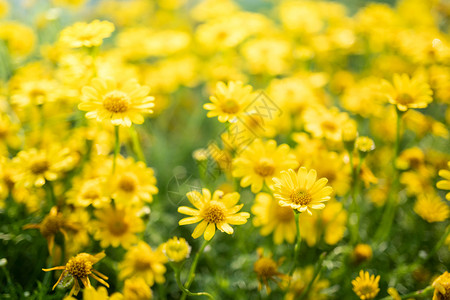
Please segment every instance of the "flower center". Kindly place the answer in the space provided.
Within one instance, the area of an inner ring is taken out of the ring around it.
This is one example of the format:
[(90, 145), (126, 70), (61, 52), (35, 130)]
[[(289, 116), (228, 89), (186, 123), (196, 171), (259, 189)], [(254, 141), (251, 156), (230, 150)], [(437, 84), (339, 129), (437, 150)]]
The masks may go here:
[(324, 130), (332, 132), (338, 131), (336, 130), (338, 129), (335, 123), (331, 121), (325, 121), (321, 123), (321, 126)]
[(115, 236), (121, 236), (128, 231), (129, 225), (122, 219), (117, 218), (112, 220), (108, 224), (108, 226), (109, 232)]
[(362, 285), (359, 290), (361, 294), (361, 295), (365, 295), (366, 297), (368, 296), (369, 298), (374, 291), (374, 289), (372, 285), (366, 284), (367, 285)]
[(94, 200), (100, 198), (100, 194), (97, 188), (93, 187), (91, 187), (89, 188), (83, 192), (82, 197), (83, 199)]
[(105, 109), (111, 112), (116, 113), (122, 113), (127, 111), (130, 105), (130, 99), (127, 94), (124, 93), (120, 91), (113, 91), (106, 94), (103, 99), (103, 105)]
[(414, 101), (413, 100), (413, 99), (410, 94), (404, 93), (400, 93), (402, 94), (399, 94), (397, 98), (397, 102), (400, 104), (408, 104)]
[(58, 233), (63, 224), (63, 220), (60, 216), (56, 216), (50, 215), (46, 217), (45, 217), (41, 225), (40, 230), (41, 234), (45, 237), (46, 237), (57, 234)]
[(219, 203), (216, 201), (211, 201), (212, 203), (204, 209), (204, 210), (202, 214), (203, 218), (209, 223), (216, 223), (214, 224), (220, 223), (224, 221), (226, 217), (225, 212), (225, 208), (223, 204)]
[(66, 265), (66, 269), (75, 279), (80, 278), (84, 278), (91, 274), (92, 266), (92, 262), (87, 259), (87, 255), (85, 254), (80, 254), (75, 257), (70, 259)]
[(236, 100), (229, 98), (231, 99), (226, 99), (223, 103), (222, 101), (221, 107), (222, 111), (228, 114), (236, 114), (239, 110), (239, 105)]
[(144, 271), (150, 269), (152, 264), (152, 261), (145, 257), (137, 257), (134, 262), (134, 268), (139, 271)]
[(255, 262), (254, 269), (258, 276), (265, 279), (268, 279), (277, 275), (278, 274), (277, 270), (277, 266), (275, 262), (271, 259), (269, 258), (263, 257), (259, 259), (259, 260)]
[(275, 168), (273, 162), (273, 161), (264, 158), (259, 161), (259, 162), (254, 168), (255, 173), (263, 177), (272, 176), (275, 170)]
[(32, 161), (30, 168), (31, 172), (35, 174), (41, 174), (43, 173), (49, 169), (49, 165), (48, 161), (44, 158), (39, 158)]
[(311, 202), (312, 198), (312, 196), (307, 192), (303, 190), (296, 190), (291, 193), (290, 198), (292, 201), (294, 203), (298, 205), (307, 205)]
[(283, 223), (287, 223), (294, 219), (294, 215), (293, 210), (289, 207), (285, 207), (279, 206), (276, 202), (275, 206), (276, 205), (274, 212), (275, 216), (277, 220)]
[(136, 189), (138, 185), (138, 181), (135, 175), (133, 174), (126, 173), (122, 175), (119, 181), (119, 188), (124, 191), (130, 193), (136, 190)]

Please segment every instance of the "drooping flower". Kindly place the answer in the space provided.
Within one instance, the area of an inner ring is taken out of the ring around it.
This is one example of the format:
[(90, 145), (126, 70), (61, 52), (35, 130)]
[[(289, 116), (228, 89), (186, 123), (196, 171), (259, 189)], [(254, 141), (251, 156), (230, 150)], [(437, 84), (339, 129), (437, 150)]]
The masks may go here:
[(149, 114), (153, 113), (154, 102), (154, 96), (147, 96), (151, 88), (139, 85), (136, 80), (132, 79), (121, 84), (110, 78), (106, 79), (94, 78), (89, 86), (83, 87), (82, 92), (81, 102), (78, 106), (79, 110), (87, 111), (86, 116), (89, 119), (95, 119), (98, 121), (108, 122), (116, 126), (121, 125), (126, 127), (130, 127), (132, 123), (141, 124), (145, 121), (142, 114)]
[(384, 80), (382, 83), (382, 91), (390, 103), (396, 105), (398, 110), (405, 112), (410, 108), (423, 108), (427, 107), (429, 103), (433, 101), (432, 95), (432, 91), (428, 83), (418, 76), (411, 78), (406, 74), (393, 74), (393, 84)]
[(216, 190), (211, 198), (211, 191), (202, 188), (202, 194), (196, 191), (191, 191), (186, 194), (190, 202), (194, 205), (196, 209), (184, 206), (178, 207), (178, 212), (190, 216), (179, 221), (179, 225), (186, 225), (200, 222), (197, 226), (192, 234), (192, 238), (197, 238), (204, 234), (205, 240), (210, 240), (215, 234), (216, 228), (223, 232), (230, 234), (234, 232), (232, 227), (229, 225), (240, 225), (245, 224), (250, 216), (247, 212), (237, 212), (242, 208), (243, 204), (237, 205), (240, 196), (237, 192), (225, 194), (220, 190)]
[(219, 121), (223, 123), (236, 121), (236, 118), (243, 114), (250, 104), (254, 97), (252, 93), (252, 87), (249, 85), (245, 85), (241, 82), (237, 81), (230, 81), (227, 86), (224, 82), (218, 82), (216, 88), (214, 95), (210, 97), (211, 103), (204, 104), (203, 108), (209, 111), (206, 116), (210, 118), (217, 116)]
[(253, 143), (242, 152), (233, 162), (233, 170), (232, 175), (235, 177), (242, 177), (239, 184), (243, 187), (251, 186), (252, 193), (260, 192), (265, 183), (269, 188), (273, 183), (272, 178), (279, 175), (282, 170), (299, 167), (294, 154), (290, 153), (290, 147), (286, 144), (282, 144), (278, 146), (275, 140), (271, 140), (264, 142), (260, 139), (256, 139)]
[(109, 287), (108, 283), (105, 281), (109, 278), (91, 267), (100, 260), (105, 257), (104, 251), (93, 256), (87, 253), (81, 253), (70, 259), (65, 266), (60, 266), (47, 269), (41, 269), (44, 271), (63, 270), (58, 280), (52, 289), (55, 289), (59, 282), (67, 275), (72, 276), (74, 280), (74, 284), (70, 292), (69, 296), (73, 295), (71, 294), (77, 295), (80, 290), (80, 285), (78, 281), (79, 279), (86, 288), (91, 287), (91, 284), (88, 276), (92, 277), (104, 285)]
[(326, 206), (322, 202), (328, 201), (333, 190), (330, 186), (326, 186), (328, 180), (325, 178), (321, 178), (316, 181), (317, 173), (314, 169), (307, 171), (306, 167), (301, 167), (296, 174), (291, 168), (290, 170), (281, 172), (281, 177), (273, 177), (274, 184), (272, 188), (274, 192), (274, 197), (278, 199), (281, 206), (287, 206), (300, 212), (307, 211), (311, 216), (312, 212), (309, 209), (322, 209)]
[(361, 270), (358, 277), (352, 280), (353, 290), (356, 294), (361, 300), (367, 300), (374, 299), (380, 290), (379, 285), (380, 276), (371, 275), (367, 272)]
[(119, 267), (120, 269), (119, 278), (124, 279), (126, 278), (137, 277), (143, 278), (148, 285), (151, 286), (155, 283), (153, 282), (162, 283), (165, 281), (164, 274), (167, 268), (163, 265), (168, 261), (161, 249), (152, 250), (150, 246), (144, 242), (140, 241), (137, 245), (129, 249), (125, 256), (124, 260)]
[(78, 22), (62, 30), (60, 34), (60, 42), (65, 45), (71, 48), (89, 47), (100, 46), (105, 38), (109, 37), (114, 30), (114, 24), (108, 21), (95, 20), (90, 23), (82, 22)]
[[(439, 176), (443, 177), (444, 179), (437, 182), (436, 187), (443, 190), (450, 190), (450, 170), (448, 170), (443, 169), (439, 171)], [(449, 191), (446, 195), (446, 199), (450, 201), (450, 193)], [(448, 163), (448, 168), (450, 169), (450, 160)]]
[(268, 295), (271, 291), (269, 282), (274, 281), (280, 286), (281, 282), (278, 280), (282, 280), (288, 281), (289, 276), (282, 273), (278, 271), (278, 268), (282, 263), (284, 259), (282, 258), (276, 262), (272, 259), (271, 255), (269, 256), (264, 256), (263, 249), (259, 247), (257, 251), (259, 259), (254, 263), (254, 271), (258, 277), (259, 285), (259, 290), (261, 290), (264, 284), (266, 288)]

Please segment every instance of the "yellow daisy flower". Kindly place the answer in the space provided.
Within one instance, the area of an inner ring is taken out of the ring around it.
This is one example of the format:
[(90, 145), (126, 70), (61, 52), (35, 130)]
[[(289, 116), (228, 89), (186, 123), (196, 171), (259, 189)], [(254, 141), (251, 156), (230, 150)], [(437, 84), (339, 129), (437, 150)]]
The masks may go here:
[(87, 111), (85, 118), (108, 122), (116, 126), (121, 125), (126, 127), (130, 127), (132, 123), (142, 124), (144, 121), (143, 113), (149, 114), (153, 113), (154, 101), (154, 96), (148, 96), (150, 88), (146, 86), (140, 86), (136, 81), (132, 79), (120, 84), (112, 79), (106, 79), (94, 78), (89, 86), (83, 87), (82, 92), (81, 102), (78, 106), (79, 110)]
[(260, 193), (256, 195), (255, 202), (251, 209), (252, 213), (256, 216), (253, 219), (253, 223), (255, 227), (261, 227), (260, 233), (264, 236), (273, 233), (273, 239), (275, 244), (281, 244), (285, 240), (289, 243), (294, 243), (296, 235), (296, 226), (294, 213), (290, 207), (283, 207), (278, 204), (278, 201), (273, 198), (270, 194), (264, 193)]
[(123, 291), (123, 296), (125, 300), (149, 300), (153, 298), (152, 292), (145, 280), (139, 277), (134, 277), (126, 280), (125, 279)]
[[(115, 293), (108, 297), (108, 293), (105, 287), (101, 286), (96, 289), (95, 288), (91, 286), (92, 287), (87, 287), (83, 292), (83, 300), (121, 300), (126, 299), (128, 300), (128, 298), (124, 298), (120, 293)], [(66, 299), (63, 300), (75, 300), (75, 298), (69, 299), (64, 298)]]
[(179, 221), (179, 225), (186, 225), (200, 222), (197, 226), (192, 234), (192, 238), (197, 238), (204, 234), (205, 240), (210, 240), (214, 236), (216, 227), (221, 231), (229, 234), (233, 234), (233, 228), (229, 225), (240, 225), (245, 224), (250, 216), (248, 212), (238, 212), (244, 204), (236, 205), (239, 200), (240, 196), (237, 192), (225, 194), (220, 190), (216, 190), (211, 199), (211, 194), (209, 190), (204, 188), (201, 195), (198, 191), (192, 191), (187, 193), (187, 196), (190, 202), (194, 205), (196, 209), (184, 206), (178, 208), (178, 212), (190, 216)]
[(442, 201), (438, 195), (421, 194), (416, 201), (414, 206), (414, 210), (419, 216), (425, 220), (430, 223), (435, 222), (441, 222), (447, 220), (450, 214), (450, 210), (446, 202)]
[(290, 148), (286, 143), (278, 146), (275, 140), (271, 140), (264, 142), (260, 139), (256, 139), (253, 143), (242, 152), (233, 162), (233, 177), (242, 177), (240, 184), (243, 188), (251, 185), (251, 191), (255, 193), (259, 192), (263, 188), (264, 182), (269, 188), (272, 184), (272, 178), (279, 175), (282, 170), (298, 167), (298, 162), (294, 154), (290, 153)]
[(90, 23), (82, 22), (78, 22), (66, 28), (61, 31), (59, 40), (62, 44), (66, 45), (71, 48), (90, 47), (96, 46), (100, 46), (105, 38), (109, 37), (114, 30), (114, 24), (108, 21), (95, 20)]
[(163, 244), (163, 251), (169, 260), (175, 262), (179, 262), (183, 261), (188, 258), (190, 254), (191, 248), (187, 242), (184, 238), (181, 238), (173, 237)]
[(110, 206), (95, 211), (94, 213), (98, 220), (92, 222), (92, 228), (94, 232), (94, 239), (99, 240), (102, 248), (106, 248), (109, 246), (117, 247), (120, 245), (128, 249), (130, 246), (138, 241), (136, 233), (142, 232), (145, 228), (143, 221), (138, 217), (135, 211), (127, 207), (122, 208), (118, 207), (114, 208)]
[(284, 259), (282, 258), (276, 262), (270, 257), (273, 255), (267, 256), (269, 257), (264, 256), (262, 247), (257, 249), (259, 259), (254, 263), (254, 271), (258, 278), (259, 284), (258, 289), (261, 290), (264, 284), (266, 288), (268, 294), (270, 294), (271, 290), (269, 285), (269, 281), (273, 281), (277, 283), (281, 288), (281, 282), (278, 280), (287, 281), (290, 277), (278, 271), (278, 268), (282, 263)]
[(138, 277), (143, 278), (148, 285), (153, 286), (154, 282), (161, 283), (165, 282), (164, 274), (167, 268), (163, 265), (167, 262), (167, 259), (163, 252), (159, 249), (153, 251), (151, 247), (144, 242), (140, 241), (137, 245), (129, 249), (125, 256), (124, 260), (119, 267), (120, 269), (119, 278), (122, 279), (133, 277)]
[(278, 199), (281, 206), (287, 206), (300, 212), (307, 211), (311, 216), (312, 212), (309, 209), (322, 209), (326, 206), (322, 202), (328, 201), (333, 190), (330, 186), (325, 186), (328, 181), (326, 178), (321, 178), (316, 181), (317, 173), (313, 168), (308, 172), (305, 167), (301, 167), (296, 174), (291, 168), (290, 170), (281, 172), (281, 177), (273, 177), (274, 184), (272, 188), (274, 192), (274, 197)]
[(110, 203), (110, 197), (106, 194), (105, 189), (105, 178), (95, 178), (87, 180), (78, 178), (75, 179), (71, 190), (67, 194), (67, 203), (72, 204), (77, 207), (86, 207), (92, 204), (96, 208), (104, 207)]
[(71, 153), (69, 148), (62, 148), (53, 144), (50, 148), (40, 150), (33, 148), (19, 152), (13, 160), (13, 163), (18, 170), (15, 180), (20, 184), (22, 184), (26, 187), (34, 186), (39, 187), (43, 186), (46, 181), (55, 181), (61, 176), (63, 172), (71, 169), (77, 161), (77, 158)]
[(374, 299), (379, 292), (379, 284), (380, 276), (371, 275), (367, 272), (361, 270), (358, 277), (356, 279), (352, 280), (353, 290), (356, 294), (361, 300), (367, 300)]
[(216, 86), (216, 90), (213, 96), (210, 97), (211, 103), (204, 104), (203, 108), (209, 111), (206, 116), (210, 118), (218, 116), (218, 120), (223, 123), (226, 122), (232, 122), (236, 121), (236, 118), (243, 114), (255, 97), (252, 92), (252, 87), (249, 85), (245, 85), (241, 82), (237, 81), (230, 81), (227, 86), (224, 82), (218, 82)]
[(44, 271), (63, 270), (57, 282), (53, 287), (53, 291), (58, 284), (67, 274), (73, 277), (74, 281), (74, 284), (69, 295), (70, 297), (72, 294), (77, 295), (80, 290), (80, 286), (78, 280), (82, 280), (81, 281), (86, 288), (92, 287), (88, 276), (91, 276), (98, 281), (109, 288), (108, 282), (104, 281), (109, 278), (91, 267), (105, 256), (104, 252), (100, 252), (94, 256), (87, 253), (81, 253), (70, 259), (65, 266), (60, 266), (47, 269), (41, 269)]
[(153, 201), (153, 195), (158, 194), (158, 189), (156, 186), (156, 180), (153, 169), (146, 166), (144, 162), (135, 162), (133, 158), (130, 157), (126, 158), (119, 156), (116, 160), (116, 170), (108, 181), (108, 185), (112, 198), (116, 200), (116, 202), (126, 205), (133, 205), (142, 206), (142, 201), (149, 203)]
[(389, 82), (385, 80), (382, 83), (382, 91), (390, 103), (396, 105), (399, 111), (406, 111), (410, 108), (426, 108), (433, 100), (432, 95), (432, 91), (428, 83), (427, 83), (421, 78), (417, 76), (411, 78), (406, 74), (393, 74), (393, 85)]
[(325, 138), (325, 139), (337, 142), (342, 140), (342, 130), (347, 123), (349, 119), (348, 114), (344, 112), (340, 112), (337, 108), (328, 109), (324, 107), (316, 107), (314, 108), (309, 108), (304, 112), (303, 117), (305, 124), (304, 126), (306, 131), (311, 133), (314, 137), (319, 138)]
[[(436, 185), (438, 189), (446, 190), (450, 190), (450, 170), (447, 170), (444, 169), (439, 171), (439, 176), (443, 177), (445, 179), (443, 180), (438, 181)], [(446, 194), (446, 199), (450, 201), (450, 192)], [(448, 168), (450, 169), (450, 160), (448, 163)]]
[(435, 288), (432, 300), (442, 300), (449, 299), (450, 295), (450, 274), (446, 271), (441, 275), (433, 282), (432, 286)]

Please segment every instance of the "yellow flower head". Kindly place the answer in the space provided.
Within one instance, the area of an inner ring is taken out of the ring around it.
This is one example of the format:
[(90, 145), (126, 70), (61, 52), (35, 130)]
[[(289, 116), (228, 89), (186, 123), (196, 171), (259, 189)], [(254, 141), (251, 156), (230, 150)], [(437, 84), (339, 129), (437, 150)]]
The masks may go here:
[(228, 121), (233, 122), (242, 114), (244, 114), (254, 97), (251, 85), (245, 85), (241, 82), (237, 81), (230, 81), (227, 86), (224, 82), (218, 82), (216, 88), (215, 94), (210, 97), (211, 103), (204, 104), (203, 108), (209, 111), (206, 116), (210, 118), (218, 116), (218, 120), (223, 123)]
[[(305, 291), (309, 283), (313, 280), (314, 272), (314, 266), (310, 265), (302, 269), (296, 269), (293, 274), (289, 285), (289, 289), (286, 294), (285, 300), (292, 300), (299, 299), (304, 291)], [(325, 279), (321, 279), (319, 276), (314, 282), (310, 290), (308, 299), (321, 300), (328, 299), (328, 296), (322, 291), (329, 287), (329, 281)]]
[(125, 300), (149, 300), (153, 298), (152, 292), (149, 286), (145, 281), (143, 278), (137, 277), (132, 277), (132, 278), (125, 280), (123, 291), (123, 295)]
[(5, 21), (0, 24), (0, 40), (4, 41), (11, 55), (17, 57), (23, 57), (31, 53), (34, 48), (36, 41), (36, 37), (33, 31), (30, 27), (24, 25), (18, 22), (12, 21)]
[(342, 130), (347, 124), (349, 119), (348, 114), (344, 112), (340, 112), (337, 108), (328, 109), (324, 107), (316, 107), (314, 108), (309, 108), (304, 112), (303, 117), (305, 124), (305, 130), (311, 133), (314, 137), (319, 138), (324, 138), (328, 140), (335, 141), (342, 141)]
[[(450, 190), (450, 160), (448, 163), (448, 170), (446, 170), (444, 169), (439, 171), (439, 176), (443, 177), (444, 179), (437, 182), (437, 185), (436, 185), (438, 189), (446, 190)], [(446, 195), (446, 199), (450, 201), (450, 193), (449, 191)]]
[(422, 194), (418, 196), (418, 198), (414, 206), (414, 210), (419, 216), (425, 220), (430, 223), (435, 222), (441, 222), (447, 220), (450, 214), (450, 210), (446, 202), (442, 201), (439, 196), (431, 194)]
[(445, 300), (450, 299), (450, 274), (446, 271), (435, 280), (432, 285), (435, 289), (432, 300)]
[(358, 151), (366, 153), (367, 152), (369, 152), (375, 149), (375, 145), (374, 141), (370, 138), (365, 136), (361, 137), (358, 137), (355, 142), (355, 146)]
[[(91, 286), (92, 287), (87, 287), (83, 292), (83, 300), (121, 300), (126, 299), (119, 293), (115, 293), (108, 297), (108, 293), (105, 287), (101, 286), (96, 289), (95, 288)], [(69, 299), (64, 298), (64, 300), (75, 300), (75, 298), (67, 298)]]
[(263, 254), (263, 249), (258, 247), (258, 260), (254, 264), (254, 271), (258, 277), (259, 285), (259, 290), (261, 290), (263, 285), (265, 286), (268, 294), (269, 294), (271, 290), (269, 285), (269, 281), (273, 281), (280, 285), (279, 279), (284, 280), (288, 280), (288, 276), (278, 271), (278, 267), (280, 266), (284, 259), (282, 258), (276, 263), (271, 257), (271, 255), (266, 258)]
[(253, 143), (242, 152), (233, 162), (234, 169), (232, 173), (233, 177), (242, 177), (240, 184), (243, 188), (251, 185), (251, 191), (254, 193), (260, 192), (265, 183), (269, 188), (272, 184), (272, 178), (279, 175), (282, 170), (299, 167), (294, 154), (290, 153), (290, 148), (286, 143), (278, 146), (275, 140), (271, 140), (264, 142), (260, 139), (256, 139)]
[(55, 236), (59, 231), (63, 234), (66, 240), (68, 239), (68, 232), (77, 232), (79, 228), (78, 224), (73, 223), (69, 221), (64, 217), (62, 213), (58, 212), (56, 205), (50, 211), (48, 215), (44, 217), (43, 221), (39, 224), (29, 224), (24, 226), (23, 229), (39, 229), (43, 237), (47, 240), (49, 253), (52, 254), (54, 243)]
[(237, 205), (240, 196), (237, 192), (225, 194), (220, 190), (216, 190), (211, 198), (211, 191), (202, 188), (202, 194), (196, 191), (187, 192), (187, 196), (190, 202), (194, 205), (196, 209), (184, 206), (178, 208), (178, 212), (190, 216), (179, 221), (179, 225), (186, 225), (200, 222), (197, 226), (192, 234), (192, 238), (197, 238), (204, 234), (205, 240), (209, 240), (214, 236), (216, 227), (221, 231), (229, 234), (233, 234), (233, 228), (229, 225), (240, 225), (245, 224), (250, 216), (248, 212), (237, 212), (242, 208), (243, 204)]
[(61, 266), (55, 267), (48, 269), (41, 269), (44, 271), (63, 270), (63, 271), (55, 285), (53, 287), (54, 290), (58, 284), (67, 274), (73, 277), (74, 281), (74, 285), (70, 293), (70, 297), (72, 294), (77, 295), (80, 289), (79, 280), (83, 283), (86, 288), (91, 287), (91, 285), (88, 276), (92, 277), (104, 285), (110, 287), (106, 281), (108, 277), (97, 271), (93, 269), (93, 265), (106, 256), (103, 251), (94, 256), (87, 253), (81, 253), (70, 259), (65, 266)]
[(151, 247), (144, 242), (140, 241), (137, 245), (129, 249), (125, 256), (124, 260), (120, 265), (120, 269), (119, 278), (124, 279), (124, 278), (137, 277), (143, 278), (148, 285), (151, 286), (155, 283), (153, 282), (162, 283), (165, 281), (164, 274), (167, 268), (163, 265), (167, 262), (167, 259), (163, 252), (159, 249), (153, 251)]
[(60, 36), (60, 42), (65, 45), (71, 48), (89, 47), (100, 46), (105, 38), (109, 37), (114, 30), (114, 24), (108, 21), (95, 20), (90, 23), (82, 22), (78, 22), (68, 27), (61, 31)]
[(372, 249), (369, 244), (360, 244), (356, 245), (353, 251), (353, 258), (356, 264), (359, 264), (363, 262), (367, 261), (371, 259), (373, 254)]
[(130, 127), (132, 123), (141, 124), (145, 121), (142, 114), (149, 114), (153, 113), (154, 101), (154, 96), (148, 96), (150, 88), (146, 86), (141, 86), (133, 79), (121, 84), (112, 79), (106, 79), (94, 78), (89, 86), (82, 87), (82, 101), (78, 106), (79, 110), (87, 111), (86, 116), (89, 119), (94, 119), (101, 121), (109, 122), (114, 125), (120, 125)]
[(361, 300), (367, 300), (374, 299), (378, 293), (380, 289), (379, 288), (379, 284), (380, 276), (371, 275), (367, 272), (361, 270), (358, 277), (356, 279), (352, 280), (353, 290), (356, 294)]
[(433, 101), (432, 92), (429, 85), (423, 79), (418, 76), (411, 78), (406, 74), (394, 74), (393, 79), (393, 85), (387, 81), (382, 81), (382, 90), (389, 102), (397, 106), (398, 110), (402, 111), (406, 111), (410, 108), (423, 108), (427, 107), (429, 103)]
[(125, 248), (129, 248), (134, 243), (138, 241), (136, 234), (142, 232), (145, 228), (143, 221), (138, 217), (136, 212), (130, 208), (126, 207), (121, 208), (119, 207), (114, 207), (109, 206), (95, 211), (94, 213), (98, 220), (93, 222), (94, 239), (99, 240), (102, 248), (106, 248), (109, 246), (117, 247), (120, 245)]
[(265, 236), (273, 233), (273, 239), (276, 244), (280, 244), (285, 240), (289, 243), (294, 243), (296, 234), (296, 226), (294, 213), (291, 208), (278, 205), (278, 200), (274, 199), (270, 194), (264, 193), (260, 193), (256, 195), (255, 202), (251, 209), (252, 213), (256, 216), (253, 219), (253, 223), (255, 227), (261, 227), (261, 235)]
[(169, 260), (175, 262), (179, 262), (183, 261), (188, 258), (191, 250), (191, 248), (187, 242), (184, 238), (180, 238), (174, 237), (173, 238), (168, 240), (167, 242), (163, 244), (163, 251)]
[(325, 186), (328, 181), (326, 178), (321, 178), (316, 181), (317, 177), (317, 173), (313, 168), (308, 172), (305, 167), (301, 167), (297, 173), (291, 169), (287, 171), (282, 171), (280, 177), (274, 177), (273, 180), (275, 184), (272, 188), (274, 192), (274, 197), (278, 199), (281, 206), (288, 206), (300, 212), (307, 211), (311, 216), (312, 212), (309, 209), (322, 209), (326, 206), (322, 202), (328, 201), (333, 190), (330, 186)]

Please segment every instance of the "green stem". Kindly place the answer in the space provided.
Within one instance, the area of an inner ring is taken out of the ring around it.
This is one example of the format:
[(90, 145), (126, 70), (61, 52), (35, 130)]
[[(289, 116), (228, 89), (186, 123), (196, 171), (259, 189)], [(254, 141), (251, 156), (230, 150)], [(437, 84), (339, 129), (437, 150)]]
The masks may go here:
[(113, 163), (113, 167), (112, 171), (113, 175), (115, 173), (116, 165), (116, 160), (120, 150), (119, 130), (119, 126), (115, 126), (114, 128), (115, 132), (115, 145), (114, 150)]
[(300, 232), (300, 227), (299, 220), (300, 212), (296, 211), (294, 211), (295, 213), (295, 218), (297, 235), (296, 242), (294, 249), (294, 255), (291, 269), (289, 273), (290, 277), (293, 274), (297, 264), (297, 260), (301, 244), (301, 240), (302, 240)]
[(178, 286), (183, 293), (183, 295), (194, 296), (205, 296), (209, 298), (210, 299), (215, 299), (208, 293), (204, 292), (200, 292), (194, 293), (190, 291), (184, 286), (183, 285), (181, 281), (180, 270), (180, 268), (176, 267), (171, 264), (172, 267), (175, 273), (175, 278)]
[(139, 139), (138, 134), (134, 126), (130, 127), (130, 134), (132, 142), (132, 147), (139, 161), (146, 163), (146, 161), (144, 153)]
[(0, 267), (2, 269), (7, 281), (7, 284), (9, 288), (10, 294), (11, 292), (12, 299), (18, 299), (16, 294), (15, 287), (14, 283), (13, 283), (9, 272), (5, 265)]
[[(402, 299), (406, 299), (418, 297), (424, 297), (430, 295), (434, 290), (435, 289), (431, 286), (429, 286), (424, 289), (409, 293), (410, 294), (403, 295), (399, 297)], [(379, 300), (390, 300), (394, 299), (390, 296), (388, 296), (381, 299)]]
[(301, 295), (299, 299), (300, 300), (307, 298), (308, 295), (315, 281), (319, 275), (323, 267), (323, 262), (325, 259), (328, 253), (324, 252), (320, 255), (319, 261), (316, 264), (313, 276), (307, 287)]
[(401, 138), (400, 134), (401, 130), (401, 119), (404, 113), (397, 109), (397, 125), (396, 132), (395, 151), (394, 156), (392, 162), (394, 177), (391, 189), (393, 190), (389, 194), (388, 202), (387, 202), (380, 224), (375, 234), (375, 241), (379, 243), (385, 239), (389, 236), (393, 221), (395, 217), (396, 207), (398, 203), (398, 196), (400, 188), (399, 178), (400, 176), (399, 170), (396, 167), (396, 161), (399, 155), (400, 151), (400, 142)]
[[(195, 273), (196, 269), (200, 256), (203, 252), (206, 246), (208, 245), (209, 241), (205, 240), (204, 241), (198, 252), (197, 252), (195, 256), (192, 264), (189, 271), (188, 278), (188, 279), (184, 286), (186, 290), (189, 290), (189, 288), (191, 285), (195, 277)], [(187, 293), (183, 292), (181, 299), (182, 300), (186, 299)]]

